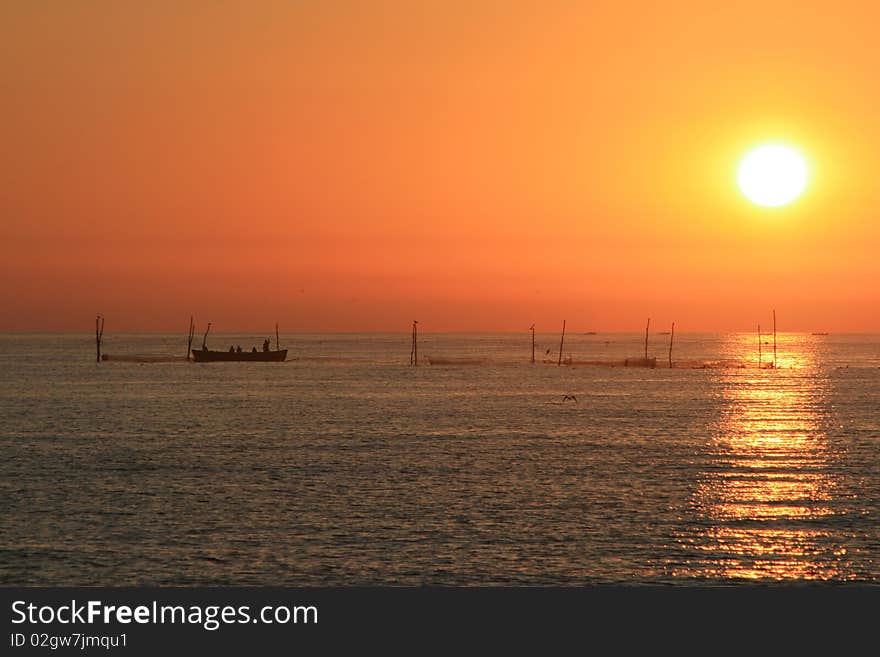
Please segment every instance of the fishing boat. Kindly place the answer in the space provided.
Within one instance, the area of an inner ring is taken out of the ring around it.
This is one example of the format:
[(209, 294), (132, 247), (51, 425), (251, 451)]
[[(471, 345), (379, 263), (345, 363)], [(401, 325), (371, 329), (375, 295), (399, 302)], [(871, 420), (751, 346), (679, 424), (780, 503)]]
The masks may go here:
[(193, 361), (198, 363), (211, 362), (282, 362), (286, 360), (288, 350), (286, 349), (263, 351), (219, 351), (204, 349), (192, 349)]
[[(209, 323), (200, 349), (191, 349), (192, 359), (195, 363), (216, 362), (282, 362), (286, 360), (288, 350), (280, 348), (277, 323), (275, 328), (276, 338), (276, 349), (271, 351), (268, 337), (264, 342), (262, 350), (253, 347), (249, 352), (240, 348), (230, 347), (228, 351), (209, 350), (207, 346), (207, 337), (211, 327), (211, 323)], [(191, 324), (190, 341), (192, 338), (192, 326)]]

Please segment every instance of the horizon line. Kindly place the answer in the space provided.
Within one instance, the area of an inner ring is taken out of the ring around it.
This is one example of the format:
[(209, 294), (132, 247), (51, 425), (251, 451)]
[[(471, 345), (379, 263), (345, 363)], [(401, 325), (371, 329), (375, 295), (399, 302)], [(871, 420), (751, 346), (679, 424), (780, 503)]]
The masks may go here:
[[(408, 335), (412, 332), (410, 328), (405, 330), (348, 330), (278, 331), (281, 335), (364, 335), (395, 334)], [(519, 330), (419, 330), (420, 335), (429, 334), (487, 335), (508, 335), (529, 334), (530, 328)], [(95, 331), (86, 329), (70, 330), (5, 329), (0, 331), (0, 335), (93, 335)], [(848, 330), (831, 331), (777, 330), (777, 334), (802, 334), (819, 336), (842, 335), (880, 335), (880, 331)], [(186, 335), (186, 331), (173, 331), (146, 329), (120, 330), (107, 335)], [(682, 330), (676, 329), (675, 335), (696, 334), (723, 334), (738, 333), (757, 334), (756, 330), (735, 329), (715, 330)], [(625, 330), (575, 331), (567, 330), (565, 335), (644, 334), (644, 330)], [(212, 332), (211, 335), (237, 335), (245, 333), (250, 334), (263, 335), (265, 331), (243, 328)], [(560, 329), (544, 331), (536, 331), (536, 334), (560, 334)], [(655, 331), (648, 335), (669, 335), (670, 331)], [(772, 329), (761, 331), (761, 335), (773, 335)]]

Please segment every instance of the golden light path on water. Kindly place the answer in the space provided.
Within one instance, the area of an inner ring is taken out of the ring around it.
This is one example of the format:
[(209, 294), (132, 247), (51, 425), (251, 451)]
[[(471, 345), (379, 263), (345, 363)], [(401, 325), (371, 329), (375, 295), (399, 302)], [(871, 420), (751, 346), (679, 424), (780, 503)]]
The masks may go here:
[[(807, 580), (848, 579), (843, 571), (846, 548), (828, 528), (835, 512), (833, 502), (838, 483), (832, 467), (835, 457), (825, 431), (828, 401), (827, 380), (819, 368), (814, 346), (800, 336), (786, 336), (780, 345), (776, 370), (753, 368), (719, 371), (722, 410), (709, 443), (710, 457), (693, 496), (693, 511), (697, 518), (692, 534), (682, 538), (683, 545), (693, 556), (683, 574), (736, 579)], [(755, 340), (746, 335), (732, 335), (728, 342), (729, 358), (747, 361), (756, 350)], [(765, 360), (772, 361), (772, 343), (764, 344)]]

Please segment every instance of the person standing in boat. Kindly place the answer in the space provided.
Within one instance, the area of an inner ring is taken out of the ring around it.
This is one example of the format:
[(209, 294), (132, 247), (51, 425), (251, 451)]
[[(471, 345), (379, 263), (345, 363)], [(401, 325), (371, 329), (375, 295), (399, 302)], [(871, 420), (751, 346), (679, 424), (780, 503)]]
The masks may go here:
[(270, 349), (270, 341), (268, 338), (264, 340), (263, 347), (263, 351), (267, 353)]

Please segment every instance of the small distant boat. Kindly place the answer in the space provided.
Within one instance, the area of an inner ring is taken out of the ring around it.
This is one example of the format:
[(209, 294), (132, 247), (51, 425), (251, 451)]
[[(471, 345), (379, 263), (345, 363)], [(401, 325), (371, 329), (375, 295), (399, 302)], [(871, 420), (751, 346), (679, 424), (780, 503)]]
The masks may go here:
[(639, 357), (637, 358), (629, 358), (625, 359), (624, 364), (625, 367), (643, 367), (656, 368), (656, 357)]
[(123, 355), (101, 354), (101, 362), (120, 362), (139, 363), (143, 364), (150, 363), (162, 363), (186, 361), (186, 358), (178, 356), (145, 355), (141, 356), (137, 355)]
[(427, 357), (427, 361), (429, 365), (482, 365), (486, 363), (486, 359), (474, 358), (456, 358), (434, 357)]
[(261, 351), (217, 351), (204, 349), (192, 349), (193, 362), (282, 362), (286, 360), (288, 349)]
[(812, 335), (815, 336), (827, 336), (830, 334), (827, 332), (813, 332)]
[[(263, 342), (263, 349), (259, 352), (255, 346), (249, 351), (231, 347), (228, 351), (208, 350), (207, 345), (207, 337), (211, 327), (210, 322), (204, 336), (201, 349), (191, 349), (192, 359), (195, 363), (216, 362), (282, 362), (286, 360), (288, 350), (280, 348), (277, 322), (276, 326), (276, 350), (270, 350), (270, 342), (268, 338)], [(192, 328), (189, 338), (192, 339)]]

